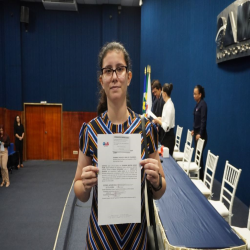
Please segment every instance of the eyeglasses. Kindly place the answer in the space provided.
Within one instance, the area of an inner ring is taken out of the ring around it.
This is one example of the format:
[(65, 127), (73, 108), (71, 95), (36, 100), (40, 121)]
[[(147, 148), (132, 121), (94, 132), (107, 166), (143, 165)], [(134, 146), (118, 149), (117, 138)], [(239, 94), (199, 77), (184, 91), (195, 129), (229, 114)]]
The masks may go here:
[(127, 66), (118, 66), (117, 68), (113, 70), (112, 68), (102, 68), (101, 71), (102, 69), (102, 73), (106, 78), (110, 78), (112, 77), (114, 72), (115, 72), (118, 78), (124, 76), (124, 75), (127, 70)]

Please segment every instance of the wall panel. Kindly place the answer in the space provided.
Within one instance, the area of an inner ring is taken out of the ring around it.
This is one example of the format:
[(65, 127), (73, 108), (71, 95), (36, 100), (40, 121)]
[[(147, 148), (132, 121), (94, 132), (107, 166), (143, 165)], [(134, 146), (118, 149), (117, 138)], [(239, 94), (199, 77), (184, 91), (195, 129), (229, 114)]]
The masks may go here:
[(18, 114), (21, 118), (22, 121), (22, 118), (23, 112), (19, 111), (11, 110), (9, 110), (5, 108), (0, 108), (0, 124), (4, 125), (4, 129), (7, 134), (8, 134), (10, 138), (10, 142), (14, 143), (15, 139), (14, 134), (14, 124), (15, 118)]
[[(63, 141), (63, 157), (62, 155), (63, 160), (73, 160), (77, 161), (78, 155), (73, 154), (73, 150), (78, 152), (79, 148), (79, 132), (81, 127), (84, 122), (88, 122), (97, 116), (97, 112), (71, 112), (63, 111), (63, 133), (62, 137)], [(14, 122), (16, 115), (19, 115), (23, 122), (23, 117), (24, 113), (21, 111), (17, 111), (9, 110), (4, 108), (0, 108), (0, 124), (3, 124), (5, 128), (5, 132), (9, 135), (10, 141), (14, 143), (15, 138), (14, 137)], [(25, 132), (25, 136), (24, 140), (26, 140), (27, 135)], [(24, 129), (26, 130), (26, 126)], [(25, 151), (24, 153), (25, 156)], [(25, 150), (25, 146), (24, 149)]]
[(79, 135), (80, 129), (83, 123), (84, 122), (88, 122), (92, 119), (97, 116), (97, 113), (93, 112), (63, 112), (63, 159), (66, 160), (75, 160), (79, 159), (77, 154), (73, 154), (73, 150), (78, 152), (79, 148)]

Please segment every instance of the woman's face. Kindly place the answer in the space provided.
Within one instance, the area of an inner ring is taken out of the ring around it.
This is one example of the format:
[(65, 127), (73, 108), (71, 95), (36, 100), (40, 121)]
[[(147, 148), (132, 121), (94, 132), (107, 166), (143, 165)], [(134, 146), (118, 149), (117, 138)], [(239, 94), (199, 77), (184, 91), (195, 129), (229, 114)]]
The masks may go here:
[[(127, 72), (122, 66), (127, 66), (125, 61), (123, 52), (122, 51), (112, 50), (114, 51), (109, 51), (103, 59), (102, 68), (110, 69), (114, 70), (118, 68), (120, 72), (117, 77), (117, 72), (113, 72), (112, 75), (108, 76), (103, 72), (103, 73), (100, 77), (99, 80), (107, 96), (107, 99), (112, 102), (112, 101), (116, 102), (117, 100), (121, 100), (126, 99), (126, 96), (127, 88), (130, 84), (130, 82), (132, 78), (132, 72)], [(124, 73), (121, 73), (121, 69), (124, 69)]]
[(198, 102), (201, 100), (201, 92), (200, 94), (198, 88), (194, 88), (193, 97), (194, 95), (194, 99), (197, 103)]
[(3, 128), (0, 128), (0, 134), (3, 135)]
[(167, 96), (166, 92), (162, 91), (162, 96), (164, 100)]
[(20, 123), (20, 117), (18, 115), (16, 118), (17, 123)]

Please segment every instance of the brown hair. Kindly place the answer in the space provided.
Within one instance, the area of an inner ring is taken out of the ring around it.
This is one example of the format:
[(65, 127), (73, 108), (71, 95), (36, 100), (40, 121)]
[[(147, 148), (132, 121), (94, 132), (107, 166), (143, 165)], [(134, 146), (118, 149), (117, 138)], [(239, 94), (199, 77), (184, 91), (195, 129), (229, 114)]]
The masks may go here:
[(173, 88), (173, 84), (171, 82), (170, 84), (166, 83), (163, 85), (163, 92), (167, 93), (167, 94), (170, 98), (171, 94)]
[(155, 87), (158, 91), (159, 89), (162, 90), (162, 88), (161, 84), (159, 80), (153, 80), (152, 85), (152, 91)]
[[(131, 71), (131, 60), (129, 55), (125, 48), (121, 43), (117, 42), (109, 42), (111, 43), (106, 43), (101, 49), (98, 56), (98, 63), (99, 69), (101, 69), (103, 64), (103, 60), (107, 54), (109, 52), (114, 50), (121, 51), (123, 52), (125, 63), (126, 61), (127, 71)], [(99, 102), (97, 107), (97, 111), (98, 115), (99, 115), (105, 111), (107, 110), (107, 97), (105, 92), (103, 88), (102, 89), (100, 84), (99, 87), (100, 87), (99, 94)], [(100, 71), (98, 71), (98, 79), (101, 74), (103, 73)]]

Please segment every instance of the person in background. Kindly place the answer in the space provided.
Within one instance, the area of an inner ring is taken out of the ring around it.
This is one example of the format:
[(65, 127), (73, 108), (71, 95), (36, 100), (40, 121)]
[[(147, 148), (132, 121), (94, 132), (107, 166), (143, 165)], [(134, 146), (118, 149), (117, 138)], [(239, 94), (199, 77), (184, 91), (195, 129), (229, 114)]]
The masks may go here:
[(8, 148), (10, 144), (10, 140), (9, 136), (5, 133), (4, 134), (4, 129), (3, 125), (0, 125), (0, 163), (2, 179), (2, 183), (1, 183), (0, 187), (3, 187), (6, 183), (6, 187), (9, 187), (10, 184), (8, 171), (7, 167), (8, 157)]
[(175, 144), (175, 135), (174, 131), (175, 123), (175, 108), (173, 103), (171, 99), (171, 93), (173, 88), (173, 84), (172, 83), (168, 84), (166, 82), (163, 87), (162, 92), (162, 96), (165, 103), (163, 109), (161, 117), (157, 117), (157, 119), (154, 119), (153, 122), (158, 124), (161, 126), (160, 129), (159, 134), (160, 138), (159, 139), (161, 144), (169, 148), (169, 153), (172, 157), (173, 153)]
[(156, 79), (152, 80), (151, 84), (152, 98), (152, 106), (151, 111), (153, 111), (154, 103), (156, 99), (155, 95), (154, 95), (152, 90), (153, 88), (153, 84), (157, 81), (159, 80), (154, 80)]
[(155, 80), (152, 86), (152, 92), (155, 97), (155, 100), (152, 106), (152, 112), (158, 117), (160, 117), (162, 113), (163, 107), (165, 103), (162, 97), (162, 87), (160, 82), (158, 81), (160, 80)]
[(18, 161), (19, 163), (17, 167), (20, 168), (20, 166), (23, 167), (23, 147), (24, 129), (22, 122), (21, 124), (21, 119), (19, 115), (17, 115), (14, 122), (14, 128), (15, 144), (16, 150), (18, 153), (19, 157)]
[[(92, 204), (86, 239), (87, 244), (86, 249), (101, 249), (105, 246), (106, 249), (147, 249), (147, 242), (144, 192), (146, 177), (152, 185), (154, 199), (158, 199), (164, 194), (166, 187), (166, 183), (157, 148), (158, 140), (156, 126), (147, 119), (145, 122), (147, 140), (149, 152), (149, 158), (145, 159), (141, 120), (140, 116), (127, 107), (126, 93), (132, 79), (131, 64), (130, 58), (128, 53), (122, 44), (116, 42), (112, 42), (103, 46), (99, 54), (99, 68), (100, 66), (99, 80), (101, 87), (100, 94), (100, 98), (97, 110), (100, 115), (88, 123), (84, 123), (80, 131), (79, 140), (79, 155), (77, 168), (75, 177), (74, 190), (77, 198), (83, 202), (88, 202), (92, 188), (93, 192)], [(140, 204), (141, 208), (141, 223), (128, 223), (112, 225), (98, 225), (98, 190), (97, 185), (98, 175), (97, 134), (118, 133), (126, 133), (130, 134), (141, 133), (141, 154), (142, 160), (140, 161), (141, 169), (141, 200)], [(122, 235), (126, 235), (126, 241), (121, 240)], [(106, 110), (106, 111), (100, 114), (100, 110)]]
[[(205, 140), (203, 148), (204, 151), (204, 149), (207, 143), (207, 133), (206, 129), (207, 119), (207, 105), (205, 101), (204, 100), (205, 96), (205, 92), (204, 88), (200, 85), (196, 85), (193, 93), (194, 99), (197, 103), (195, 107), (193, 112), (194, 116), (193, 129), (191, 132), (192, 136), (194, 136), (195, 148), (195, 152), (196, 150), (197, 142), (199, 138), (203, 139)], [(200, 164), (200, 179), (203, 180), (204, 173), (203, 158), (203, 151), (202, 153)]]

